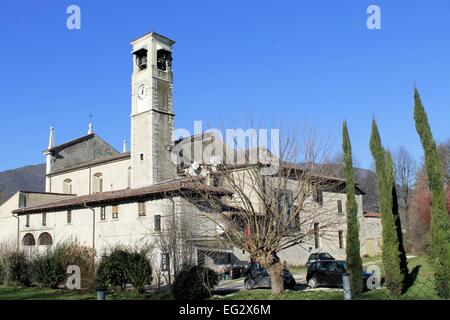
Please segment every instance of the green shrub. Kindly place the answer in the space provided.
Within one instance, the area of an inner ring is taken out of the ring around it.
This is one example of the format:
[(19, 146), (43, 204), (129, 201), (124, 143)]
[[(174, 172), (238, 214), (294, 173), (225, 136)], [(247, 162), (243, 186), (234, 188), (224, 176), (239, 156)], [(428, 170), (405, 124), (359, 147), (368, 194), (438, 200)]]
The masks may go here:
[(1, 260), (3, 260), (1, 256), (0, 259), (0, 285), (1, 285), (5, 284), (6, 278), (6, 270), (5, 266), (2, 262)]
[(61, 245), (62, 253), (60, 257), (60, 261), (62, 268), (66, 271), (69, 265), (75, 265), (80, 268), (81, 276), (81, 289), (88, 291), (94, 290), (95, 286), (95, 280), (96, 276), (95, 267), (95, 250), (87, 246), (80, 245), (76, 243), (66, 243)]
[(176, 276), (173, 288), (174, 297), (178, 300), (191, 300), (202, 299), (210, 297), (213, 289), (218, 283), (219, 279), (218, 274), (211, 269), (199, 266), (191, 266), (185, 268)]
[(152, 279), (152, 274), (151, 263), (147, 256), (146, 252), (134, 251), (136, 252), (130, 252), (126, 261), (126, 272), (130, 282), (137, 292), (143, 293), (146, 285), (151, 283)]
[(115, 248), (109, 256), (103, 259), (100, 264), (97, 273), (97, 277), (96, 286), (97, 290), (115, 291), (116, 287), (120, 287), (122, 291), (125, 290), (127, 284), (132, 284), (136, 291), (143, 292), (145, 285), (151, 283), (151, 273), (152, 273), (150, 261), (147, 257), (147, 251), (136, 251), (120, 248)]
[(35, 257), (31, 262), (33, 276), (33, 280), (41, 287), (58, 288), (58, 286), (64, 282), (66, 275), (65, 269), (63, 267), (61, 261), (61, 257), (63, 253), (63, 249), (59, 248), (54, 249), (56, 250), (49, 251), (42, 255)]
[(6, 257), (7, 273), (7, 281), (9, 284), (16, 285), (30, 286), (32, 282), (31, 283), (30, 263), (25, 253), (21, 252), (14, 252)]
[(5, 250), (0, 246), (0, 285), (2, 285), (6, 283), (7, 279), (7, 258), (8, 252)]
[(127, 255), (126, 251), (120, 249), (116, 249), (107, 257), (103, 258), (99, 266), (97, 273), (97, 277), (96, 286), (97, 290), (101, 289), (109, 291), (115, 291), (116, 287), (120, 287), (123, 291), (128, 282), (128, 278), (126, 273), (125, 266)]

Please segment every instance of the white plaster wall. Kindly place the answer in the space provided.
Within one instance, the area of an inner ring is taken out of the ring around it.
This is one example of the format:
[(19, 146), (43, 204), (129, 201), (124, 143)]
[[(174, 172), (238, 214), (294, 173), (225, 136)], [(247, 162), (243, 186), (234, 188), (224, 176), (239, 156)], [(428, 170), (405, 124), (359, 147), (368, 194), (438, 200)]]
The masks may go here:
[[(111, 248), (120, 245), (135, 247), (141, 247), (145, 245), (155, 245), (155, 237), (157, 234), (154, 227), (155, 215), (161, 215), (161, 226), (165, 226), (165, 219), (169, 218), (172, 211), (172, 202), (168, 199), (146, 201), (146, 216), (139, 216), (138, 211), (138, 203), (136, 202), (119, 205), (119, 215), (118, 219), (112, 219), (112, 206), (106, 206), (106, 220), (100, 220), (100, 207), (94, 208), (95, 212), (95, 247), (99, 256), (107, 254)], [(52, 237), (55, 244), (67, 241), (74, 241), (91, 247), (93, 243), (93, 214), (91, 209), (79, 209), (77, 210), (72, 210), (72, 221), (69, 225), (67, 222), (67, 211), (53, 212), (47, 213), (47, 225), (42, 227), (42, 214), (36, 214), (30, 215), (30, 227), (25, 227), (26, 216), (20, 216), (20, 240), (25, 234), (30, 233), (35, 237), (36, 241), (42, 232), (48, 232)], [(183, 207), (186, 208), (186, 202)]]
[[(152, 174), (151, 167), (152, 163), (151, 150), (152, 138), (150, 132), (151, 116), (150, 111), (132, 116), (131, 129), (131, 150), (132, 172), (132, 188), (136, 188), (145, 186), (149, 184), (152, 178)], [(142, 162), (140, 158), (140, 154), (145, 155)]]
[[(0, 208), (0, 243), (13, 243), (15, 248), (17, 244), (17, 226), (18, 220), (12, 215), (12, 211), (19, 208), (21, 193), (26, 199), (27, 206), (36, 205), (44, 202), (53, 201), (69, 197), (66, 195), (59, 195), (40, 193), (26, 193), (18, 192), (4, 203)], [(41, 228), (39, 217), (33, 217), (33, 229), (29, 227), (29, 231)], [(25, 217), (21, 222), (25, 227)]]
[(123, 159), (121, 160), (99, 165), (72, 171), (53, 176), (51, 178), (51, 192), (58, 193), (63, 193), (63, 184), (65, 179), (72, 179), (72, 193), (78, 195), (78, 196), (92, 194), (93, 176), (97, 173), (103, 173), (103, 191), (111, 191), (125, 189), (128, 187), (128, 169), (131, 164), (131, 159)]
[(19, 204), (19, 192), (18, 192), (0, 206), (0, 242), (8, 246), (16, 247), (17, 231), (17, 219), (12, 216), (12, 211), (18, 208)]

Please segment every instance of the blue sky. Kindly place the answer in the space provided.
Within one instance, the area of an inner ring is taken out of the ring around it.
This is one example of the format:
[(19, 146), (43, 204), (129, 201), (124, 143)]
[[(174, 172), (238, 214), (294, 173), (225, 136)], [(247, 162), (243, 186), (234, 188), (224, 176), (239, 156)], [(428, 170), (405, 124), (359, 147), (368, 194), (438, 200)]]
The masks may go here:
[[(383, 1), (379, 0), (249, 1), (226, 0), (159, 1), (147, 0), (109, 1), (18, 0), (2, 1), (0, 13), (0, 55), (1, 153), (0, 171), (43, 162), (42, 150), (46, 148), (50, 124), (55, 127), (56, 143), (61, 143), (86, 134), (90, 111), (94, 114), (95, 132), (120, 150), (123, 139), (129, 139), (131, 52), (129, 41), (152, 29), (177, 41), (174, 50), (175, 99), (176, 127), (192, 129), (194, 120), (202, 120), (207, 127), (220, 127), (231, 124), (244, 127), (253, 119), (261, 119), (269, 126), (273, 123), (307, 123), (332, 139), (339, 149), (342, 120), (347, 119), (357, 162), (363, 167), (370, 167), (372, 162), (368, 145), (372, 117), (376, 116), (384, 144), (394, 149), (403, 143), (419, 161), (422, 154), (413, 119), (413, 85), (417, 83), (437, 141), (449, 138), (450, 106), (450, 0)], [(66, 25), (66, 8), (72, 4), (80, 5), (82, 15), (82, 30), (67, 30)], [(366, 8), (371, 4), (379, 5), (382, 13), (382, 30), (367, 30), (366, 25)]]

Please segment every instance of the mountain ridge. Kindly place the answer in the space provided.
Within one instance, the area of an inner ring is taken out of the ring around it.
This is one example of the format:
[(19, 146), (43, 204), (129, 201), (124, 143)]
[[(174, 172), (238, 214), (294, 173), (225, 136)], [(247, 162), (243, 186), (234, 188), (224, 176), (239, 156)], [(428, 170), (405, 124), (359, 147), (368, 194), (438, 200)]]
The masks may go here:
[(39, 164), (35, 165), (30, 165), (6, 171), (0, 172), (0, 205), (6, 201), (18, 191), (43, 192), (45, 191), (45, 164)]

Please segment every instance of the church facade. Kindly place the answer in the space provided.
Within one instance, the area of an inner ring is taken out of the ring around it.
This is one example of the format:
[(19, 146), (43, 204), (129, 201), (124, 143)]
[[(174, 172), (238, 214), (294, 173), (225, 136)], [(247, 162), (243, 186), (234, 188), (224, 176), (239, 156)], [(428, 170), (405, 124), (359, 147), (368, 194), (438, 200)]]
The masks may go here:
[[(51, 128), (48, 148), (44, 152), (46, 159), (46, 189), (44, 193), (20, 191), (0, 207), (0, 242), (8, 243), (31, 254), (45, 250), (65, 241), (74, 241), (93, 247), (99, 257), (107, 255), (110, 250), (119, 245), (138, 247), (150, 245), (153, 249), (153, 259), (156, 268), (166, 269), (164, 263), (166, 254), (164, 233), (178, 233), (180, 243), (175, 249), (186, 263), (205, 263), (214, 267), (229, 264), (242, 264), (249, 260), (248, 253), (217, 240), (217, 227), (211, 220), (202, 218), (206, 214), (218, 214), (198, 205), (186, 195), (195, 194), (198, 186), (180, 172), (180, 167), (172, 160), (174, 147), (189, 148), (196, 143), (217, 143), (209, 136), (193, 137), (172, 141), (174, 125), (172, 55), (174, 41), (155, 33), (149, 33), (131, 42), (133, 65), (131, 99), (131, 148), (118, 151), (94, 133), (91, 125), (87, 135), (60, 145), (54, 145), (54, 130)], [(311, 250), (325, 250), (338, 257), (345, 257), (345, 218), (342, 227), (334, 240), (322, 240), (319, 248), (316, 238), (302, 246), (295, 246), (279, 256), (290, 264), (303, 264)], [(371, 254), (378, 254), (380, 246), (379, 225), (372, 220), (370, 224), (372, 237)], [(366, 254), (366, 231), (362, 208), (362, 195), (357, 195), (360, 216), (362, 252)], [(335, 207), (326, 209), (340, 211), (345, 204), (345, 193), (324, 193), (324, 197), (333, 197)], [(219, 197), (227, 195), (227, 190), (216, 184), (207, 182), (203, 190)], [(207, 254), (211, 252), (218, 253), (219, 258)]]

